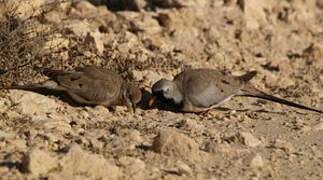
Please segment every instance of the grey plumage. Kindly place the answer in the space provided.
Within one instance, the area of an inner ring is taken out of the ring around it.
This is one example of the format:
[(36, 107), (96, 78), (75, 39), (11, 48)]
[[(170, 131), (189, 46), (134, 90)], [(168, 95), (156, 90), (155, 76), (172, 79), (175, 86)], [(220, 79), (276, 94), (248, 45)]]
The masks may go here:
[(186, 70), (176, 75), (172, 81), (164, 79), (160, 80), (153, 85), (152, 90), (153, 96), (178, 110), (186, 112), (200, 112), (208, 110), (220, 105), (234, 96), (247, 96), (260, 98), (299, 108), (322, 113), (322, 111), (299, 104), (276, 97), (265, 93), (252, 86), (249, 82), (257, 73), (254, 71), (238, 77), (224, 74), (222, 72), (212, 69), (189, 69), (191, 70)]

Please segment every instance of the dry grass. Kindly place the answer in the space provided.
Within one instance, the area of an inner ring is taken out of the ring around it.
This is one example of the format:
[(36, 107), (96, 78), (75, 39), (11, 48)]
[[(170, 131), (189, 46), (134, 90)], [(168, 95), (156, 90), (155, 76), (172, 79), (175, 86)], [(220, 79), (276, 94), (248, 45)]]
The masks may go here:
[(0, 0), (0, 3), (5, 11), (0, 16), (0, 71), (2, 83), (17, 83), (29, 79), (31, 75), (35, 74), (32, 67), (41, 63), (38, 59), (46, 42), (53, 38), (55, 36), (56, 30), (50, 26), (44, 26), (41, 22), (45, 14), (52, 10), (57, 4), (52, 4), (44, 6), (39, 9), (35, 10), (28, 16), (22, 18), (18, 10), (21, 1), (17, 1), (17, 3), (10, 3), (11, 0)]
[[(107, 68), (123, 74), (125, 78), (132, 79), (130, 71), (133, 70), (160, 69), (176, 69), (183, 66), (182, 62), (177, 56), (178, 52), (161, 52), (157, 47), (153, 47), (149, 42), (142, 42), (142, 47), (132, 51), (128, 55), (118, 51), (117, 45), (106, 45), (103, 55), (99, 55), (95, 46), (95, 43), (91, 41), (91, 38), (83, 37), (79, 37), (72, 32), (67, 28), (46, 22), (46, 14), (54, 10), (64, 1), (55, 0), (55, 3), (47, 4), (38, 9), (34, 9), (34, 13), (22, 19), (17, 10), (20, 4), (18, 0), (16, 4), (8, 3), (12, 0), (0, 0), (0, 2), (6, 6), (6, 11), (0, 15), (0, 82), (6, 85), (26, 83), (34, 82), (39, 80), (38, 72), (33, 70), (33, 66), (60, 69), (72, 69), (75, 67), (85, 65), (95, 65)], [(51, 49), (44, 49), (45, 44), (57, 37), (57, 35), (69, 41), (68, 47), (59, 48), (53, 47), (48, 47)], [(143, 52), (141, 48), (145, 48), (147, 51), (154, 52), (149, 54), (145, 54), (146, 60), (141, 59)], [(61, 57), (65, 52), (65, 58)], [(116, 37), (117, 42), (119, 37)]]

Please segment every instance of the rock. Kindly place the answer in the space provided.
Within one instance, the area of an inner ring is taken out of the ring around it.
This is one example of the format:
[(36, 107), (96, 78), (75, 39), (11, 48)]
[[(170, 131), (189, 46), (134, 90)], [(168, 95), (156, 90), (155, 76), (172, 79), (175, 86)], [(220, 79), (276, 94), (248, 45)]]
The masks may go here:
[(196, 142), (185, 135), (175, 131), (175, 130), (171, 129), (167, 129), (165, 130), (161, 130), (158, 135), (154, 138), (153, 145), (153, 149), (155, 152), (170, 156), (177, 158), (188, 160), (196, 160), (200, 159), (199, 148), (198, 144)]
[(145, 0), (127, 0), (131, 2), (127, 3), (130, 4), (132, 9), (135, 10), (141, 10), (145, 8), (146, 8), (147, 4), (148, 6), (149, 1)]
[(43, 175), (47, 174), (48, 172), (56, 167), (57, 167), (58, 163), (56, 158), (52, 157), (49, 153), (43, 150), (38, 149), (34, 149), (27, 155), (23, 161), (23, 165), (24, 164), (27, 171), (36, 176)]
[(137, 130), (129, 130), (128, 134), (128, 138), (132, 141), (138, 143), (144, 142), (143, 141), (143, 140), (139, 131)]
[(120, 164), (126, 169), (125, 173), (134, 179), (147, 179), (144, 176), (144, 172), (146, 167), (145, 162), (142, 161), (142, 160), (130, 157), (124, 156), (119, 159)]
[(140, 132), (137, 130), (128, 130), (124, 129), (122, 133), (123, 138), (122, 139), (123, 143), (122, 143), (125, 147), (126, 145), (126, 149), (132, 150), (136, 148), (136, 146), (142, 143), (143, 142), (143, 138), (141, 136)]
[(4, 139), (10, 139), (14, 137), (15, 135), (13, 133), (9, 133), (2, 130), (0, 130), (0, 141)]
[(13, 104), (17, 104), (16, 108), (19, 113), (22, 114), (32, 117), (33, 120), (37, 120), (45, 118), (47, 118), (47, 114), (52, 112), (59, 107), (58, 103), (55, 102), (55, 100), (40, 94), (28, 91), (16, 90), (10, 90), (9, 95), (11, 98)]
[(163, 168), (163, 170), (169, 173), (170, 174), (176, 174), (180, 176), (186, 175), (187, 176), (192, 176), (192, 170), (188, 165), (181, 161), (176, 161), (175, 164), (171, 164), (170, 167)]
[(149, 35), (161, 33), (162, 31), (162, 29), (159, 24), (157, 20), (152, 17), (151, 15), (147, 14), (140, 14), (136, 12), (125, 11), (117, 13), (122, 17), (128, 21), (131, 22), (131, 32), (138, 32), (142, 31)]
[(15, 149), (20, 149), (18, 150), (25, 151), (27, 148), (27, 142), (25, 140), (21, 139), (13, 139), (15, 140), (11, 140), (7, 143), (15, 147)]
[(79, 145), (73, 145), (65, 156), (63, 156), (59, 163), (62, 168), (62, 172), (59, 173), (62, 179), (73, 179), (77, 178), (78, 179), (83, 176), (86, 177), (90, 177), (90, 179), (109, 179), (113, 180), (118, 178), (120, 176), (120, 172), (118, 167), (112, 164), (107, 161), (103, 157), (99, 155), (91, 154), (82, 150)]
[(308, 60), (309, 61), (315, 61), (315, 63), (320, 63), (321, 56), (322, 58), (323, 56), (323, 44), (321, 43), (311, 43), (308, 47), (303, 50), (303, 56), (305, 56)]
[(162, 78), (162, 76), (151, 70), (142, 70), (144, 71), (133, 70), (132, 73), (132, 75), (136, 81), (144, 81), (146, 85), (151, 85), (156, 82)]
[(199, 132), (204, 132), (206, 128), (202, 125), (198, 124), (196, 120), (188, 119), (184, 119), (180, 124), (182, 128), (183, 128), (190, 131)]
[(85, 16), (92, 16), (95, 12), (96, 14), (97, 9), (96, 6), (95, 6), (88, 1), (80, 1), (76, 3), (73, 6), (76, 10)]
[(291, 143), (283, 140), (277, 139), (276, 139), (273, 144), (273, 148), (274, 147), (278, 149), (280, 149), (287, 153), (290, 153), (294, 151), (295, 149)]
[(2, 98), (1, 96), (0, 101), (0, 113), (4, 113), (8, 111), (9, 108), (10, 110), (11, 104), (12, 104), (8, 98)]
[(181, 161), (177, 161), (179, 162), (176, 162), (176, 166), (178, 170), (179, 175), (180, 174), (184, 174), (190, 176), (194, 173), (193, 172), (192, 170), (188, 165)]
[(65, 12), (61, 11), (53, 11), (46, 13), (44, 16), (44, 17), (46, 20), (47, 21), (52, 23), (59, 24), (65, 19), (67, 18), (67, 16)]
[(319, 131), (319, 130), (323, 130), (323, 121), (322, 121), (318, 123), (313, 127), (314, 130)]
[(63, 120), (49, 119), (47, 120), (49, 121), (44, 122), (43, 127), (47, 130), (54, 130), (59, 132), (63, 134), (66, 134), (71, 132), (72, 130), (71, 125), (67, 122)]
[(238, 0), (238, 3), (241, 9), (243, 10), (244, 14), (244, 18), (246, 23), (246, 27), (249, 29), (257, 29), (262, 25), (266, 24), (267, 23), (265, 9), (270, 9), (271, 7), (270, 0), (266, 1), (252, 0)]
[(244, 144), (250, 147), (254, 147), (258, 146), (262, 144), (260, 140), (253, 136), (251, 133), (247, 132), (239, 132), (238, 136), (239, 136)]
[(253, 168), (260, 168), (264, 166), (264, 162), (262, 157), (260, 156), (262, 155), (256, 154), (253, 158), (250, 163), (250, 166)]
[(138, 38), (132, 33), (127, 31), (124, 34), (124, 39), (126, 42), (121, 43), (117, 45), (118, 49), (120, 53), (125, 54), (130, 53), (131, 49), (134, 49), (138, 47), (139, 46), (138, 42)]
[(95, 46), (100, 54), (103, 53), (104, 47), (104, 38), (105, 38), (103, 34), (99, 32), (98, 28), (93, 25), (87, 20), (86, 19), (84, 20), (71, 20), (65, 21), (65, 27), (72, 31), (77, 36), (85, 38), (85, 42), (88, 43), (94, 43), (95, 45)]

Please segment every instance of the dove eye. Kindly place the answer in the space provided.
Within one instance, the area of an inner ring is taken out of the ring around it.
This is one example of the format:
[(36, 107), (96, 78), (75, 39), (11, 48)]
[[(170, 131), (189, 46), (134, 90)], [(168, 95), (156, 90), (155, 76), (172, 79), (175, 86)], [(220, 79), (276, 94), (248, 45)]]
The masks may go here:
[(169, 93), (170, 89), (169, 87), (165, 88), (164, 91), (165, 93)]
[(83, 86), (83, 84), (79, 84), (79, 87), (82, 88)]

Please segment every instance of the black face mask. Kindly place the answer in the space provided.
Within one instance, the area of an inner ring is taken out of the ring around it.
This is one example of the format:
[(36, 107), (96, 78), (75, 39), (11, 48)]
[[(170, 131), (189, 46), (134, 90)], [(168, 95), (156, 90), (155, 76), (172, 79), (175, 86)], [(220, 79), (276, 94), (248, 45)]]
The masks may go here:
[(183, 102), (179, 103), (181, 104), (176, 104), (174, 100), (172, 99), (165, 98), (162, 91), (157, 91), (152, 94), (157, 98), (158, 102), (157, 106), (162, 109), (174, 111), (179, 111), (177, 110), (182, 109), (183, 105)]

